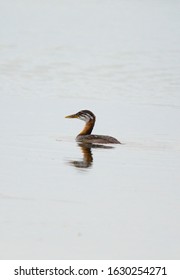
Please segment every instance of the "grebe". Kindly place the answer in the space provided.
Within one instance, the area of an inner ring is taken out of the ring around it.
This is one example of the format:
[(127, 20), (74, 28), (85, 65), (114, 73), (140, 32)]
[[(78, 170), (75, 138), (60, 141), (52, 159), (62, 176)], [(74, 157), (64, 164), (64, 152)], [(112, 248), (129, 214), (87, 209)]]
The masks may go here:
[(95, 135), (91, 134), (92, 131), (95, 124), (96, 118), (94, 114), (91, 111), (87, 110), (82, 110), (75, 114), (66, 116), (66, 118), (77, 118), (84, 121), (86, 123), (82, 131), (77, 135), (76, 140), (78, 142), (85, 143), (89, 143), (108, 144), (121, 144), (118, 140), (113, 137), (104, 135)]

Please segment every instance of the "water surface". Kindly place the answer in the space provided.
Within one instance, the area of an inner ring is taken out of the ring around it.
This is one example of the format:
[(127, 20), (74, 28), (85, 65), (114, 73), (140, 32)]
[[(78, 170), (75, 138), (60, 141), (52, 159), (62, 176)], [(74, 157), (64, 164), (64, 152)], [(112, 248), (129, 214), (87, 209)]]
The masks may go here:
[[(1, 17), (0, 70), (0, 124), (1, 128), (0, 149), (1, 156), (0, 163), (0, 227), (0, 259), (179, 259), (180, 212), (179, 199), (180, 133), (179, 129), (180, 109), (179, 84), (180, 64), (180, 36), (179, 1), (107, 1), (55, 1), (15, 1), (8, 0), (1, 3), (0, 13)], [(75, 113), (82, 109), (88, 109), (93, 111), (98, 118), (93, 133), (111, 135), (122, 141), (122, 145), (90, 147), (79, 146), (74, 140), (84, 124), (80, 121), (64, 119), (65, 115)]]

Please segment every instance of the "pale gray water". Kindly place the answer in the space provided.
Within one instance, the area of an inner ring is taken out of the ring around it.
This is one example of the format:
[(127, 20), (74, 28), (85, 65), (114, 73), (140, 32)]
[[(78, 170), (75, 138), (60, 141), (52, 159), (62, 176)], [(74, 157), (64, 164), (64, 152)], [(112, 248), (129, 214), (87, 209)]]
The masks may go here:
[[(0, 1), (1, 30), (0, 35), (0, 120), (1, 133), (0, 144), (0, 249), (0, 259), (180, 259), (180, 224), (180, 177), (179, 173), (180, 159), (180, 132), (179, 127), (180, 109), (180, 34), (179, 1), (142, 1), (138, 0), (118, 1), (79, 1), (63, 1), (55, 0), (33, 1)], [(83, 126), (81, 121), (64, 119), (65, 115), (74, 113), (82, 109), (90, 109), (97, 115), (97, 121), (94, 132), (98, 134), (110, 134), (124, 143), (111, 149), (92, 149), (89, 153), (89, 161), (83, 162), (83, 152), (74, 139)]]

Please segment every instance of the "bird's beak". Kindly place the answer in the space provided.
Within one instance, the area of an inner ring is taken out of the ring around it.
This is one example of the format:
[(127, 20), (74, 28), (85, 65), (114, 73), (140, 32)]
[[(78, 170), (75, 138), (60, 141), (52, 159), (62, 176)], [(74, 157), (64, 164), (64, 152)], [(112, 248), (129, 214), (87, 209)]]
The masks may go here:
[(71, 115), (65, 116), (65, 118), (77, 118), (78, 117), (77, 114), (75, 114)]

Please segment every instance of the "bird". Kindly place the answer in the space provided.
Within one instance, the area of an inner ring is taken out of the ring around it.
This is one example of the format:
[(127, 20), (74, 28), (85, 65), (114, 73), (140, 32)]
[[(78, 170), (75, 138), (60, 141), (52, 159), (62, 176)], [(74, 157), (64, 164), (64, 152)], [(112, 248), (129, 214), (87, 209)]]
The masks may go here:
[(104, 135), (99, 135), (91, 134), (92, 131), (94, 127), (96, 119), (96, 116), (89, 110), (82, 110), (74, 114), (66, 116), (65, 118), (76, 118), (85, 121), (85, 125), (82, 131), (77, 135), (76, 140), (78, 142), (82, 143), (86, 143), (95, 144), (93, 143), (102, 144), (122, 144), (115, 138), (110, 136)]

